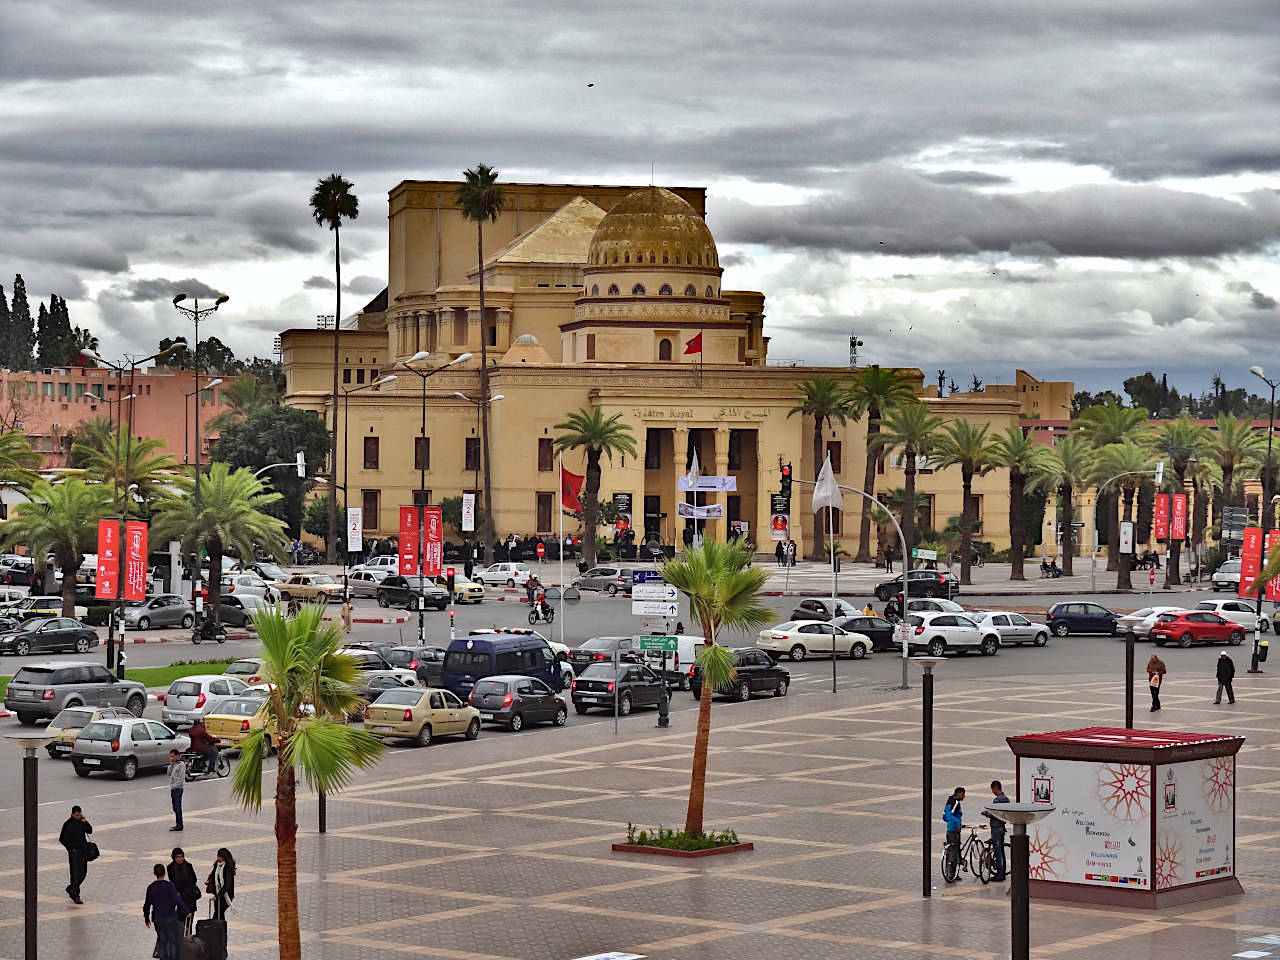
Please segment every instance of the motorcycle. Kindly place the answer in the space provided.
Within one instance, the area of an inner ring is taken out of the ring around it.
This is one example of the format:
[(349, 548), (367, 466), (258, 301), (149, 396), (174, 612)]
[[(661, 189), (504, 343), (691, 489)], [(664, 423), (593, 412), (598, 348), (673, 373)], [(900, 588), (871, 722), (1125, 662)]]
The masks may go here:
[(193, 751), (187, 751), (181, 755), (186, 764), (186, 777), (187, 781), (209, 779), (214, 777), (225, 778), (230, 773), (230, 763), (225, 752), (219, 751), (212, 772), (206, 768), (206, 759), (203, 754)]
[(209, 640), (220, 644), (225, 642), (227, 638), (227, 633), (225, 625), (218, 621), (211, 619), (205, 619), (198, 630), (193, 633), (192, 640), (193, 644), (199, 644), (205, 640)]
[(536, 604), (532, 607), (528, 616), (528, 621), (531, 626), (540, 622), (549, 624), (553, 622), (554, 618), (554, 608), (543, 602), (542, 604)]

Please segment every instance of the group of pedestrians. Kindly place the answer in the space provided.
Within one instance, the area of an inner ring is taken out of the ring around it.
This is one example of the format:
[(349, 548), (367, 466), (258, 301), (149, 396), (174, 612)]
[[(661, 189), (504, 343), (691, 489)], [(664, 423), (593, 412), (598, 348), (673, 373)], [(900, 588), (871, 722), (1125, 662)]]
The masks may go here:
[(777, 566), (782, 567), (795, 566), (798, 549), (796, 542), (792, 539), (784, 541), (777, 541), (775, 548), (775, 557)]
[[(1225, 649), (1218, 656), (1215, 668), (1216, 693), (1213, 702), (1216, 706), (1221, 704), (1223, 693), (1227, 694), (1229, 704), (1235, 704), (1233, 683), (1236, 670), (1234, 662)], [(1153, 653), (1146, 666), (1151, 703), (1150, 712), (1159, 712), (1162, 708), (1160, 695), (1168, 669), (1161, 657)]]
[[(942, 815), (946, 830), (946, 844), (959, 856), (963, 826), (963, 802), (966, 796), (966, 788), (956, 786), (945, 802)], [(1002, 882), (1007, 877), (1007, 865), (1005, 848), (1006, 822), (984, 810), (983, 815), (990, 822), (991, 843), (993, 859), (993, 881)], [(1006, 804), (1011, 802), (1003, 789), (1001, 781), (992, 779), (990, 786), (994, 804)]]

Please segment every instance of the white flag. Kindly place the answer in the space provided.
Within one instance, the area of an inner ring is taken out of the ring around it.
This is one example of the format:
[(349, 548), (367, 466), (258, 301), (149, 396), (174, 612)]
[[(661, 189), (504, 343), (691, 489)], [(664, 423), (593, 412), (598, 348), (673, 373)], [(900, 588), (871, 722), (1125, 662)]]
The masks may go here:
[(828, 454), (819, 475), (814, 490), (812, 501), (812, 508), (815, 513), (823, 507), (830, 507), (843, 511), (843, 495), (835, 481), (832, 465)]
[(697, 450), (695, 449), (692, 456), (692, 463), (687, 478), (690, 490), (696, 490), (700, 473), (700, 469), (697, 454)]

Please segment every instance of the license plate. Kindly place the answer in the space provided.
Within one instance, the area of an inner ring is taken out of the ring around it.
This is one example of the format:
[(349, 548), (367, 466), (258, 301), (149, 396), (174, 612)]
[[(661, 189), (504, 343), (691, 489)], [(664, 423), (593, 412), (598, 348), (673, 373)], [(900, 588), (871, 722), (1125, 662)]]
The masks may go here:
[(374, 732), (385, 733), (390, 733), (393, 727), (380, 725), (374, 727)]
[(101, 760), (93, 758), (86, 758), (81, 762), (87, 766), (97, 766), (101, 765)]
[(493, 720), (495, 716), (493, 713), (481, 713), (479, 717), (483, 720)]
[(55, 752), (70, 752), (72, 748), (68, 745), (64, 744), (54, 744), (52, 748)]
[(13, 693), (15, 699), (35, 699), (35, 691), (15, 690)]

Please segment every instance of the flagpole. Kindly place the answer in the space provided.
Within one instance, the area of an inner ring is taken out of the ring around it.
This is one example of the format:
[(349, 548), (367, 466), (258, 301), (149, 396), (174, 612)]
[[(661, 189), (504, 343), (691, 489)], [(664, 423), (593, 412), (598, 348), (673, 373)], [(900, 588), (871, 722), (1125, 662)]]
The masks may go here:
[(560, 506), (558, 510), (559, 520), (559, 570), (561, 601), (561, 609), (559, 619), (559, 642), (564, 645), (564, 621), (567, 611), (567, 602), (565, 595), (567, 586), (564, 570), (564, 557), (566, 550), (563, 529), (564, 506), (563, 502), (564, 496), (563, 490), (564, 482), (563, 459), (563, 450), (560, 450), (558, 458), (558, 476), (560, 487)]
[[(831, 622), (834, 628), (838, 601), (837, 596), (837, 581), (834, 538), (833, 529), (833, 518), (834, 506), (827, 506), (827, 516), (828, 538), (830, 543), (832, 583), (831, 596)], [(837, 679), (835, 633), (833, 629), (832, 637), (832, 653), (831, 657), (832, 669), (832, 692), (837, 693)]]

